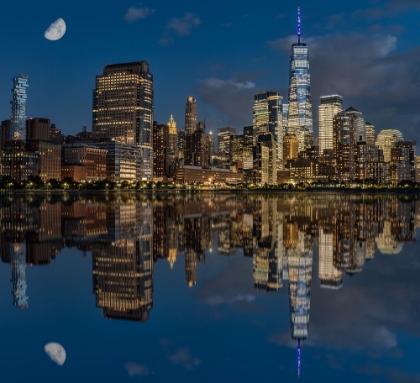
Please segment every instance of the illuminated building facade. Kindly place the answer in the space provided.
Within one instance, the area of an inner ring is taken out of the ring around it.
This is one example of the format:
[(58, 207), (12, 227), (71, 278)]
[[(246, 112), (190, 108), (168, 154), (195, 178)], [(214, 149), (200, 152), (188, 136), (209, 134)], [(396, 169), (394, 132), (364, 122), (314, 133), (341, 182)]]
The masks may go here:
[(125, 144), (115, 141), (108, 141), (94, 144), (99, 148), (107, 151), (106, 162), (106, 178), (116, 182), (125, 181), (141, 180), (146, 181), (150, 179), (143, 173), (143, 169), (141, 165), (142, 157), (142, 152), (140, 147), (135, 144)]
[(333, 120), (335, 115), (342, 111), (343, 99), (340, 95), (331, 95), (329, 96), (323, 96), (322, 95), (318, 112), (319, 116), (319, 151), (321, 155), (323, 154), (325, 149), (333, 150)]
[(284, 136), (283, 147), (283, 159), (284, 167), (288, 168), (287, 167), (287, 164), (289, 160), (295, 159), (298, 157), (299, 149), (299, 144), (297, 136), (293, 134), (287, 134)]
[(348, 114), (346, 110), (337, 114), (334, 118), (334, 156), (336, 163), (339, 177), (344, 180), (353, 180), (356, 175), (356, 165), (355, 156), (356, 144), (355, 139), (356, 135), (357, 117), (353, 114)]
[(298, 42), (293, 44), (291, 49), (288, 104), (287, 133), (296, 135), (299, 143), (299, 152), (313, 145), (313, 127), (312, 108), (310, 84), (309, 59), (308, 54), (308, 47), (306, 43), (301, 42), (300, 8), (298, 11), (298, 30), (297, 32)]
[(101, 149), (95, 146), (82, 145), (80, 146), (72, 146), (64, 147), (63, 151), (64, 155), (63, 162), (67, 165), (72, 164), (85, 166), (86, 172), (85, 181), (97, 181), (106, 179), (107, 175), (106, 167), (107, 161), (107, 155), (108, 153), (106, 149)]
[(152, 180), (153, 160), (152, 137), (154, 104), (153, 81), (153, 76), (146, 61), (110, 65), (106, 65), (103, 70), (103, 74), (96, 77), (96, 87), (93, 93), (93, 110), (92, 133), (94, 139), (102, 140), (113, 140), (123, 144), (138, 145), (140, 149), (139, 158), (141, 179)]
[(387, 129), (381, 131), (378, 135), (376, 140), (376, 144), (383, 152), (384, 158), (384, 162), (391, 162), (391, 149), (397, 142), (404, 141), (403, 135), (399, 130), (393, 129)]
[(236, 136), (236, 128), (230, 127), (226, 127), (224, 128), (219, 128), (217, 132), (218, 144), (218, 155), (223, 154), (227, 156), (229, 159), (231, 156), (231, 136)]
[(13, 78), (13, 86), (12, 91), (13, 95), (11, 103), (12, 107), (10, 119), (11, 125), (8, 140), (26, 140), (26, 104), (27, 98), (26, 89), (28, 86), (28, 77), (26, 76), (20, 75)]
[(258, 93), (254, 95), (253, 114), (253, 126), (254, 142), (257, 142), (260, 134), (269, 133), (273, 135), (276, 146), (274, 166), (282, 170), (283, 166), (282, 160), (283, 158), (283, 137), (284, 133), (282, 119), (282, 97), (276, 92), (272, 91), (268, 91), (263, 93)]
[(192, 97), (188, 97), (186, 101), (185, 116), (185, 132), (187, 135), (191, 134), (196, 131), (198, 121), (197, 108), (197, 102), (196, 98)]
[(368, 122), (365, 123), (366, 129), (366, 143), (371, 146), (374, 146), (376, 141), (376, 133), (374, 125)]
[(61, 178), (61, 169), (62, 147), (60, 144), (52, 143), (54, 142), (36, 140), (38, 141), (27, 141), (26, 148), (27, 152), (39, 153), (39, 172), (38, 174), (42, 181), (47, 181), (51, 179), (60, 180)]
[(354, 117), (355, 125), (355, 129), (354, 133), (355, 137), (354, 139), (355, 143), (360, 142), (366, 142), (366, 127), (365, 120), (362, 113), (351, 106), (350, 108), (349, 108), (345, 110), (347, 115), (350, 115)]

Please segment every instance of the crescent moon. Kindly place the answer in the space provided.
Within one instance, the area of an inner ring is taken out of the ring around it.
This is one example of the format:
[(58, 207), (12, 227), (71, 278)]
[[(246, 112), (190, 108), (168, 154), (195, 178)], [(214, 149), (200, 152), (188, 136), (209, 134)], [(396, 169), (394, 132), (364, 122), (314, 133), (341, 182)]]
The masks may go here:
[(54, 41), (58, 40), (62, 38), (66, 32), (66, 25), (65, 21), (61, 18), (59, 18), (51, 24), (47, 30), (45, 31), (44, 36), (47, 40)]
[(66, 352), (64, 348), (60, 344), (53, 342), (47, 344), (43, 347), (46, 353), (50, 358), (50, 359), (58, 365), (61, 366), (63, 365), (66, 359)]

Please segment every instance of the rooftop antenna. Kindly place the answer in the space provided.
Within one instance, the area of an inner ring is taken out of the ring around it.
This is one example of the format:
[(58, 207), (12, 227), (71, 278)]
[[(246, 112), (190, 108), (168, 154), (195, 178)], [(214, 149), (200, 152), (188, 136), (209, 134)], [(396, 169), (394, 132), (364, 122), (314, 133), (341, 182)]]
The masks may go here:
[(298, 342), (297, 357), (297, 372), (298, 378), (300, 378), (301, 366), (301, 342), (299, 338)]
[(298, 24), (297, 33), (298, 39), (298, 43), (301, 43), (301, 18), (300, 7), (298, 7)]

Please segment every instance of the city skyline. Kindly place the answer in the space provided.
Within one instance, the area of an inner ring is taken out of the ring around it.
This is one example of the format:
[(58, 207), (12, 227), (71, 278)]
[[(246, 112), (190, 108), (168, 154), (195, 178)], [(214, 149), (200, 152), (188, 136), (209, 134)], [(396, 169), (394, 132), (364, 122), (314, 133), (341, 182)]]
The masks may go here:
[[(92, 15), (96, 8), (94, 4), (83, 13), (72, 11), (66, 4), (47, 8), (46, 3), (28, 4), (19, 13), (23, 19), (31, 17), (34, 8), (45, 11), (37, 22), (30, 21), (30, 37), (24, 29), (1, 43), (2, 50), (10, 52), (5, 58), (3, 75), (0, 79), (0, 110), (5, 120), (9, 117), (10, 79), (20, 73), (29, 76), (27, 117), (49, 117), (67, 134), (74, 134), (84, 125), (90, 126), (90, 95), (94, 85), (94, 77), (107, 61), (112, 63), (148, 60), (155, 77), (156, 121), (165, 122), (172, 113), (176, 121), (183, 121), (184, 103), (187, 96), (197, 97), (201, 119), (205, 119), (209, 131), (228, 125), (241, 129), (252, 121), (252, 94), (270, 89), (276, 90), (285, 98), (287, 94), (288, 57), (292, 35), (295, 41), (295, 17), (297, 6), (302, 7), (303, 39), (310, 46), (312, 93), (315, 126), (320, 95), (337, 93), (343, 96), (345, 107), (353, 106), (364, 114), (367, 120), (373, 123), (378, 131), (388, 128), (399, 129), (406, 136), (418, 141), (419, 137), (414, 128), (419, 125), (414, 101), (420, 92), (414, 76), (418, 65), (416, 54), (418, 42), (415, 37), (416, 15), (420, 9), (417, 5), (391, 0), (371, 6), (356, 2), (346, 9), (347, 14), (337, 5), (324, 9), (308, 2), (292, 2), (273, 14), (274, 3), (269, 2), (256, 12), (247, 1), (243, 5), (244, 13), (233, 12), (233, 8), (227, 8), (223, 16), (216, 17), (208, 5), (194, 5), (186, 0), (164, 10), (163, 2), (138, 5), (126, 1), (104, 12), (105, 18), (103, 25), (93, 20)], [(58, 42), (44, 41), (41, 32), (37, 35), (37, 29), (43, 30), (60, 15), (67, 21), (68, 33)], [(251, 35), (248, 24), (264, 21), (267, 31), (262, 35)], [(148, 31), (139, 51), (133, 52), (131, 41), (144, 31)], [(111, 17), (120, 20), (109, 32), (103, 29)], [(11, 14), (20, 3), (4, 5), (4, 14)], [(168, 66), (184, 68), (175, 76), (168, 76)], [(236, 49), (232, 58), (230, 46), (235, 43)], [(96, 49), (88, 50), (94, 38)], [(242, 43), (241, 36), (247, 36), (246, 45)], [(252, 62), (251, 70), (244, 62)], [(219, 44), (222, 35), (226, 43)], [(177, 89), (175, 98), (173, 92), (167, 89)], [(214, 32), (210, 37), (209, 28)]]

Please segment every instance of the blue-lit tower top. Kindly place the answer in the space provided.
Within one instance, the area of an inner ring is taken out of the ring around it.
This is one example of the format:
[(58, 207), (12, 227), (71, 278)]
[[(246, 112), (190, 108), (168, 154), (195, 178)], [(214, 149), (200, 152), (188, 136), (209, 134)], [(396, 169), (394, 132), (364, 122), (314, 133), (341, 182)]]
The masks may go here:
[(298, 24), (297, 33), (298, 39), (298, 43), (301, 43), (301, 20), (300, 7), (298, 7)]
[(291, 48), (288, 101), (289, 106), (287, 122), (287, 133), (296, 135), (299, 143), (299, 152), (313, 145), (313, 126), (310, 81), (308, 50), (307, 44), (302, 42), (301, 35), (301, 15), (300, 8), (298, 8), (297, 27), (297, 43), (294, 43)]
[(27, 96), (26, 92), (28, 77), (21, 75), (14, 77), (12, 90), (13, 96), (11, 103), (12, 107), (10, 121), (11, 119), (10, 137), (9, 135), (8, 139), (13, 140), (26, 140), (26, 106)]

